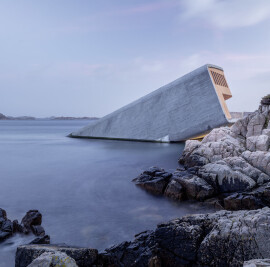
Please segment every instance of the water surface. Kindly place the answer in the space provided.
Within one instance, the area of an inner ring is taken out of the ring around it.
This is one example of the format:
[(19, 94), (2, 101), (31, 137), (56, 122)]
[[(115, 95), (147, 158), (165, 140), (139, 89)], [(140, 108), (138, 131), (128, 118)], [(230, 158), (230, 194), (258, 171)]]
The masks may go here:
[[(51, 237), (51, 243), (66, 243), (72, 245), (93, 247), (102, 250), (114, 244), (127, 240), (131, 240), (135, 234), (147, 229), (154, 229), (157, 223), (163, 222), (183, 215), (195, 213), (204, 213), (211, 210), (197, 204), (187, 203), (177, 203), (162, 197), (156, 197), (145, 192), (130, 181), (149, 166), (160, 166), (171, 172), (177, 167), (177, 160), (181, 154), (185, 144), (170, 144), (82, 139), (67, 138), (66, 135), (89, 123), (85, 121), (0, 121), (0, 207), (6, 210), (9, 218), (20, 220), (29, 209), (37, 209), (43, 214), (43, 225), (46, 231)], [(0, 245), (0, 267), (14, 266), (14, 253), (17, 245), (29, 241), (31, 237), (24, 238), (19, 236), (15, 236)]]

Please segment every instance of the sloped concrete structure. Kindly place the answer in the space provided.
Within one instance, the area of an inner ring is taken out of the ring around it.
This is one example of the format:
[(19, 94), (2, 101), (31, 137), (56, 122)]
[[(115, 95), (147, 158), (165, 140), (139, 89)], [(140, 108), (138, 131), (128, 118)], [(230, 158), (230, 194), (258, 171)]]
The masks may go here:
[(213, 65), (207, 64), (162, 87), (143, 97), (113, 112), (85, 127), (77, 132), (71, 133), (69, 137), (114, 139), (142, 141), (171, 142), (182, 141), (199, 135), (207, 132), (214, 128), (228, 124), (231, 117), (225, 102), (228, 99), (232, 96), (224, 75), (222, 68)]

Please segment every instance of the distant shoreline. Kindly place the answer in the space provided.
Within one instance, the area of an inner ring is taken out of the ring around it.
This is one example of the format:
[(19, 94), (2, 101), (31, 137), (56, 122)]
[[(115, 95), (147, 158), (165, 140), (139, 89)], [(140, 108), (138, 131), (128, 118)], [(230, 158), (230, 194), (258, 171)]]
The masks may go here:
[(19, 116), (17, 117), (7, 116), (1, 113), (0, 114), (0, 120), (96, 120), (99, 118), (95, 117), (67, 117), (63, 116), (57, 117), (54, 116), (46, 118), (38, 118), (30, 116)]

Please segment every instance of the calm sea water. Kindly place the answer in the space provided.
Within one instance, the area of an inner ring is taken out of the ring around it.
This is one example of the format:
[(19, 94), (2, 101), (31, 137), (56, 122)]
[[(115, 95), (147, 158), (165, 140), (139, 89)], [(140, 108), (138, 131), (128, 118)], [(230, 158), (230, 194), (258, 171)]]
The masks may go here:
[[(101, 250), (125, 240), (131, 240), (135, 234), (147, 229), (154, 229), (157, 224), (187, 214), (208, 212), (213, 210), (196, 204), (186, 202), (178, 203), (162, 197), (156, 197), (147, 193), (134, 185), (131, 180), (147, 168), (151, 166), (160, 166), (172, 172), (177, 166), (177, 160), (184, 148), (184, 144), (170, 144), (74, 139), (65, 136), (90, 122), (84, 121), (0, 121), (0, 207), (7, 211), (8, 218), (20, 220), (29, 209), (37, 209), (43, 214), (43, 225), (46, 231), (51, 237), (51, 243), (66, 243), (72, 245), (93, 247)], [(29, 242), (33, 237), (23, 237), (18, 235), (0, 244), (0, 267), (14, 266), (14, 258), (16, 247), (20, 244)]]

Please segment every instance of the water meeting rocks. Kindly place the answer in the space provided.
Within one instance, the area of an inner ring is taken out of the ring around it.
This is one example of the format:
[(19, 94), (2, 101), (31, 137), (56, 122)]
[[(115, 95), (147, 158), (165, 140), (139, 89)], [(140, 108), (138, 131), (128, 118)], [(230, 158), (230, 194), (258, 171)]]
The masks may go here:
[(137, 183), (136, 184), (136, 185), (143, 188), (152, 193), (157, 194), (163, 194), (166, 187), (172, 174), (164, 171), (165, 170), (157, 167), (151, 167), (138, 176), (138, 177), (132, 180)]
[(41, 212), (40, 214), (38, 210), (31, 210), (27, 212), (20, 223), (16, 220), (12, 221), (7, 218), (7, 214), (5, 210), (0, 208), (0, 242), (10, 237), (14, 234), (16, 233), (25, 234), (29, 234), (31, 233), (38, 237), (31, 242), (45, 243), (49, 243), (51, 238), (47, 235), (45, 235), (45, 231), (43, 227), (41, 226), (42, 218)]
[[(252, 209), (270, 205), (269, 193), (270, 169), (270, 105), (261, 105), (258, 110), (237, 121), (231, 128), (227, 127), (218, 128), (213, 130), (200, 141), (196, 140), (190, 140), (186, 141), (185, 148), (179, 162), (183, 166), (181, 170), (176, 170), (169, 178), (163, 179), (151, 176), (147, 176), (146, 173), (141, 174), (142, 179), (139, 185), (147, 190), (153, 192), (155, 190), (149, 190), (148, 185), (150, 183), (152, 189), (159, 186), (163, 188), (159, 192), (169, 197), (180, 200), (187, 199), (206, 200), (210, 198), (216, 197), (221, 204), (227, 209)], [(160, 184), (162, 179), (162, 186)]]
[(76, 265), (71, 261), (73, 265), (65, 265), (68, 266), (88, 267), (95, 266), (105, 267), (114, 266), (131, 266), (135, 267), (148, 266), (181, 266), (185, 267), (192, 266), (214, 266), (218, 267), (229, 266), (241, 267), (245, 261), (256, 259), (263, 259), (270, 258), (270, 230), (269, 226), (270, 214), (270, 208), (266, 207), (261, 209), (248, 211), (221, 211), (208, 214), (186, 216), (165, 223), (159, 224), (154, 231), (147, 231), (137, 234), (133, 241), (127, 241), (109, 248), (100, 254), (96, 249), (84, 248), (74, 248), (66, 246), (48, 245), (27, 245), (18, 247), (16, 254), (16, 267), (38, 266), (33, 263), (51, 261), (59, 253), (61, 253), (60, 257), (62, 260), (71, 258), (75, 261)]

